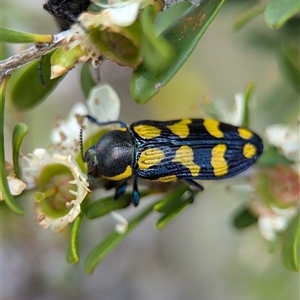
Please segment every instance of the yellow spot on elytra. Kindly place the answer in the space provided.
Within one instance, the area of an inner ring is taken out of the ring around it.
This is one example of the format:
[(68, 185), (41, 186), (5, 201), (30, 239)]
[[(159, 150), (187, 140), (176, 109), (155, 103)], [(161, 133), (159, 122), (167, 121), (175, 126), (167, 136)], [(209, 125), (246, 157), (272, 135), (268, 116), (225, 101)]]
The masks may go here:
[(117, 130), (124, 131), (124, 132), (128, 130), (126, 127), (120, 127), (118, 128), (117, 129)]
[(117, 181), (125, 179), (131, 176), (132, 174), (132, 170), (131, 166), (128, 165), (125, 171), (122, 173), (112, 177), (108, 177), (102, 176), (104, 177), (111, 180)]
[(142, 138), (145, 139), (153, 139), (161, 135), (161, 131), (162, 130), (154, 126), (148, 125), (136, 125), (138, 126), (134, 126), (133, 130)]
[(220, 144), (216, 146), (212, 149), (212, 150), (211, 164), (213, 168), (215, 177), (226, 175), (228, 172), (228, 165), (224, 157), (225, 153), (227, 148), (225, 144)]
[(186, 138), (189, 135), (190, 131), (188, 125), (189, 124), (192, 122), (190, 119), (183, 119), (178, 122), (172, 125), (166, 126), (168, 128), (172, 131), (172, 133), (182, 138)]
[(252, 144), (248, 143), (244, 145), (243, 150), (243, 154), (246, 158), (250, 159), (254, 157), (256, 155), (257, 151), (256, 147)]
[(200, 170), (200, 166), (194, 163), (194, 154), (192, 148), (188, 146), (181, 146), (176, 152), (174, 159), (171, 161), (180, 163), (184, 166), (189, 169), (193, 177), (194, 176), (195, 177), (199, 175)]
[(140, 170), (144, 170), (150, 168), (151, 166), (158, 165), (165, 156), (163, 151), (161, 149), (157, 148), (151, 148), (144, 150), (141, 154), (138, 160), (138, 167)]
[(253, 135), (254, 134), (250, 131), (244, 128), (238, 128), (238, 132), (240, 136), (244, 139), (250, 139)]
[(162, 177), (161, 177), (157, 179), (157, 181), (164, 182), (176, 181), (177, 179), (176, 175), (170, 175)]
[(213, 136), (217, 138), (222, 138), (224, 136), (222, 131), (219, 128), (220, 123), (218, 121), (211, 119), (205, 119), (203, 123), (203, 124), (208, 132)]

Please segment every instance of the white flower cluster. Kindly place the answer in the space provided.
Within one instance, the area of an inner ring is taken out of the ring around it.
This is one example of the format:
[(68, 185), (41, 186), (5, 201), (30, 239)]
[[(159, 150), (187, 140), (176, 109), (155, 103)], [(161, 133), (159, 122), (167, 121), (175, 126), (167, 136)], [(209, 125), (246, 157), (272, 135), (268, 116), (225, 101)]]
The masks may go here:
[[(61, 165), (69, 170), (70, 175), (72, 179), (68, 182), (71, 186), (74, 185), (74, 189), (69, 189), (71, 200), (66, 202), (66, 206), (68, 213), (63, 216), (56, 218), (46, 214), (38, 203), (36, 205), (36, 211), (39, 224), (46, 228), (49, 227), (56, 231), (60, 231), (64, 229), (67, 224), (73, 222), (80, 212), (82, 203), (89, 191), (87, 177), (80, 169), (75, 160), (75, 156), (78, 152), (78, 145), (79, 133), (82, 125), (78, 118), (78, 115), (83, 116), (90, 114), (97, 117), (98, 121), (105, 122), (118, 119), (120, 108), (120, 101), (116, 92), (108, 85), (101, 85), (92, 89), (86, 104), (80, 103), (76, 103), (71, 110), (69, 115), (66, 120), (59, 120), (56, 125), (51, 134), (51, 138), (53, 145), (53, 150), (49, 151), (41, 148), (34, 150), (31, 154), (21, 157), (22, 175), (22, 181), (11, 176), (7, 178), (12, 194), (16, 195), (21, 193), (27, 185), (27, 189), (35, 189), (39, 178), (46, 167), (53, 165)], [(85, 124), (85, 130), (84, 137), (87, 138), (99, 130), (99, 126), (92, 124)], [(36, 194), (43, 194), (39, 190)]]

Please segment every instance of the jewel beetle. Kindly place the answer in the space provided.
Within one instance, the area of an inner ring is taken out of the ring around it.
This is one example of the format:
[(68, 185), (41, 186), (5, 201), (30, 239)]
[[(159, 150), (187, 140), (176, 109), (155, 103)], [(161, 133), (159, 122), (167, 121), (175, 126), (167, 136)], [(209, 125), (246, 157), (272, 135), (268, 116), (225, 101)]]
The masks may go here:
[(202, 190), (202, 186), (194, 180), (213, 180), (226, 178), (234, 176), (242, 172), (251, 166), (263, 152), (263, 144), (261, 138), (256, 134), (248, 129), (227, 124), (211, 119), (183, 119), (167, 121), (158, 121), (146, 120), (135, 122), (128, 127), (122, 121), (113, 121), (102, 123), (97, 121), (94, 117), (87, 115), (86, 117), (92, 122), (101, 126), (116, 124), (119, 128), (108, 132), (101, 137), (98, 142), (87, 150), (83, 158), (87, 164), (88, 176), (90, 180), (101, 177), (116, 181), (125, 181), (116, 190), (116, 199), (126, 190), (126, 179), (134, 177), (132, 202), (135, 207), (139, 204), (139, 195), (137, 181), (138, 177), (152, 181), (168, 182), (182, 179)]

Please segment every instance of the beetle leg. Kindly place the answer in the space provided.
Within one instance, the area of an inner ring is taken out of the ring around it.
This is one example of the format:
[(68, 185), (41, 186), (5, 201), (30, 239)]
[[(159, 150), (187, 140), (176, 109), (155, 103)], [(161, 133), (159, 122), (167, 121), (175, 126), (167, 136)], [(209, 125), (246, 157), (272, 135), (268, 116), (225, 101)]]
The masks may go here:
[(136, 207), (139, 203), (140, 199), (140, 195), (138, 189), (137, 181), (137, 177), (135, 175), (134, 179), (133, 188), (132, 200), (132, 204)]
[(205, 190), (204, 189), (204, 187), (200, 184), (196, 182), (193, 180), (189, 179), (185, 179), (186, 182), (191, 185), (195, 187), (201, 191)]
[(125, 180), (121, 185), (116, 187), (116, 189), (114, 199), (116, 200), (122, 195), (125, 193), (127, 186), (127, 180)]

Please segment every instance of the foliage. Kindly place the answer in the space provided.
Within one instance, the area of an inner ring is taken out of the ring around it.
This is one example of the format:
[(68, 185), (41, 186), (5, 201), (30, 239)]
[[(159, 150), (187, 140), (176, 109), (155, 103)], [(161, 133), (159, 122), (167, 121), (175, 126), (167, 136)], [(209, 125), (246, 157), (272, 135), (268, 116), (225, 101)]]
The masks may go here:
[[(77, 127), (79, 133), (82, 120), (67, 122), (59, 125), (60, 140), (52, 139), (53, 148), (50, 152), (32, 150), (32, 154), (20, 159), (20, 147), (28, 131), (27, 126), (21, 122), (16, 124), (12, 140), (12, 158), (4, 154), (4, 146), (7, 141), (4, 137), (4, 126), (8, 113), (6, 99), (9, 99), (15, 110), (30, 111), (48, 99), (59, 83), (64, 84), (63, 80), (66, 74), (79, 63), (84, 63), (81, 71), (80, 84), (87, 99), (87, 108), (73, 109), (77, 114), (84, 115), (90, 110), (95, 111), (96, 101), (90, 105), (91, 93), (99, 86), (88, 65), (91, 61), (97, 67), (103, 59), (111, 60), (122, 66), (127, 66), (133, 69), (130, 85), (132, 99), (140, 104), (145, 104), (167, 84), (185, 63), (224, 4), (225, 0), (202, 0), (198, 6), (187, 3), (176, 3), (167, 10), (160, 12), (165, 3), (153, 1), (131, 1), (137, 4), (138, 10), (131, 12), (135, 17), (130, 21), (121, 19), (114, 23), (112, 17), (102, 12), (125, 7), (108, 8), (105, 6), (95, 13), (85, 12), (79, 18), (79, 23), (73, 25), (67, 38), (57, 44), (58, 48), (43, 56), (42, 61), (36, 60), (27, 65), (15, 67), (11, 75), (3, 77), (0, 93), (0, 124), (1, 196), (11, 211), (20, 215), (25, 213), (21, 199), (27, 195), (30, 189), (35, 192), (38, 220), (42, 225), (59, 231), (72, 222), (67, 259), (68, 263), (77, 263), (80, 259), (80, 228), (84, 219), (99, 218), (117, 210), (122, 210), (130, 205), (131, 194), (125, 194), (116, 202), (112, 195), (107, 196), (104, 191), (108, 184), (104, 179), (91, 186), (87, 184), (86, 169), (77, 144), (64, 144), (67, 139), (74, 140), (71, 133)], [(236, 228), (240, 229), (248, 227), (258, 222), (260, 229), (270, 244), (282, 245), (282, 261), (289, 271), (299, 271), (299, 189), (295, 188), (300, 176), (292, 169), (300, 163), (284, 149), (287, 144), (292, 145), (292, 141), (287, 139), (277, 144), (272, 143), (271, 138), (265, 137), (269, 142), (260, 162), (261, 169), (251, 176), (250, 185), (256, 195), (236, 213), (233, 223)], [(299, 4), (297, 0), (272, 0), (264, 2), (253, 2), (238, 15), (233, 25), (235, 30), (240, 30), (255, 18), (263, 15), (266, 24), (269, 28), (278, 32), (271, 46), (277, 43), (278, 59), (283, 79), (291, 88), (284, 101), (288, 107), (290, 101), (293, 106), (299, 95), (300, 63), (299, 58), (299, 36), (295, 36), (292, 32), (299, 30)], [(124, 228), (116, 230), (109, 234), (91, 250), (86, 259), (85, 268), (88, 274), (92, 273), (96, 266), (137, 226), (151, 213), (161, 213), (160, 218), (157, 223), (157, 229), (161, 230), (183, 210), (191, 201), (192, 197), (186, 184), (172, 185), (165, 191), (158, 187), (145, 183), (141, 195), (153, 198), (151, 204), (137, 213), (129, 222), (123, 224)], [(53, 40), (50, 34), (40, 35), (2, 28), (1, 43), (48, 43)], [(119, 107), (117, 96), (108, 88), (97, 95), (110, 101), (96, 116), (101, 121), (118, 119)], [(250, 83), (243, 94), (244, 106), (241, 112), (243, 125), (248, 127), (250, 115), (249, 104), (254, 92), (254, 84)], [(94, 128), (90, 134), (84, 133), (84, 149), (95, 143), (104, 133), (104, 129)], [(286, 184), (292, 189), (292, 193), (278, 192), (275, 188), (282, 179), (282, 173)], [(274, 218), (266, 226), (266, 209)], [(27, 184), (27, 189), (22, 188), (20, 182), (13, 183), (15, 179)], [(96, 200), (90, 190), (101, 192)], [(13, 168), (7, 168), (6, 160), (12, 160)], [(11, 184), (17, 184), (17, 192), (13, 193)], [(63, 214), (56, 208), (64, 204)], [(57, 221), (57, 215), (63, 220), (63, 224)], [(54, 190), (58, 186), (62, 187), (60, 191)], [(273, 224), (280, 221), (281, 227)], [(57, 180), (55, 187), (50, 184)], [(51, 164), (56, 167), (50, 171)], [(283, 107), (282, 114), (286, 113)], [(286, 129), (289, 134), (292, 130)], [(73, 185), (77, 186), (74, 192)]]

